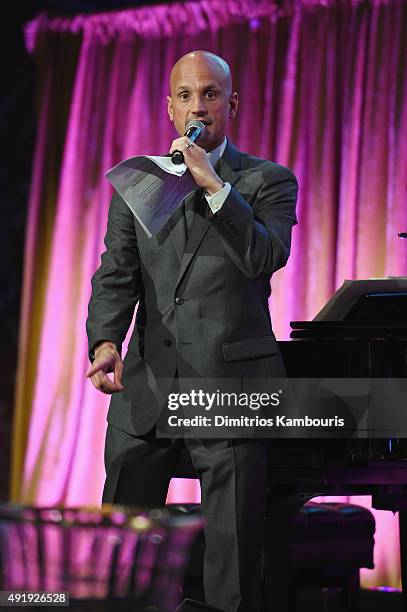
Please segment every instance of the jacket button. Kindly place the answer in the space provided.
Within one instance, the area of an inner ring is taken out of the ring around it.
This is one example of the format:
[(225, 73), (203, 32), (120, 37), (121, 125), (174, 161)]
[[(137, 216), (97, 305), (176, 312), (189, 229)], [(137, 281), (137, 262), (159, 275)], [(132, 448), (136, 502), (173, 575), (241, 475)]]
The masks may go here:
[(180, 297), (176, 297), (175, 299), (175, 303), (178, 305), (180, 305), (184, 304), (184, 298)]
[(172, 341), (169, 339), (164, 339), (163, 342), (164, 346), (169, 347), (172, 345)]

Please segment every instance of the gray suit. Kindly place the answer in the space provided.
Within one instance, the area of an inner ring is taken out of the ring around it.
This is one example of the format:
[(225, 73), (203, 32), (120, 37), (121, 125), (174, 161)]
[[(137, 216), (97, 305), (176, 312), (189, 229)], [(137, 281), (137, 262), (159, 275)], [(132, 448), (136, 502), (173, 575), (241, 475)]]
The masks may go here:
[[(222, 180), (230, 182), (233, 188), (219, 212), (211, 216), (201, 189), (186, 199), (186, 215), (177, 212), (157, 235), (148, 239), (123, 200), (115, 193), (111, 203), (102, 264), (92, 279), (93, 288), (87, 324), (90, 351), (101, 340), (111, 340), (120, 349), (138, 302), (136, 325), (124, 362), (123, 391), (112, 397), (108, 417), (110, 426), (106, 450), (107, 483), (104, 500), (151, 504), (166, 498), (163, 489), (171, 475), (167, 472), (162, 483), (158, 474), (173, 468), (169, 455), (176, 457), (177, 443), (160, 444), (168, 450), (160, 465), (141, 465), (140, 446), (153, 449), (157, 458), (159, 444), (151, 434), (173, 378), (265, 378), (282, 376), (284, 371), (271, 324), (268, 305), (271, 275), (285, 264), (290, 253), (291, 230), (296, 221), (295, 213), (297, 182), (292, 173), (284, 167), (240, 152), (229, 142), (216, 169)], [(208, 518), (207, 547), (229, 553), (230, 578), (223, 563), (214, 560), (214, 551), (208, 550), (206, 593), (208, 602), (228, 610), (254, 610), (252, 588), (248, 586), (246, 596), (242, 592), (250, 582), (246, 558), (261, 540), (261, 530), (254, 534), (262, 511), (266, 453), (264, 441), (247, 443), (216, 440), (210, 452), (212, 459), (208, 462), (209, 443), (187, 442), (192, 459), (201, 478), (203, 510)], [(145, 486), (140, 482), (140, 471), (149, 471), (160, 484), (160, 493), (141, 496), (136, 493)], [(219, 579), (229, 584), (231, 594), (220, 595)], [(225, 520), (234, 523), (227, 539)], [(253, 481), (259, 491), (257, 504), (254, 497)], [(254, 525), (248, 534), (247, 520)], [(127, 471), (126, 487), (122, 476)], [(131, 486), (133, 494), (124, 493)], [(209, 533), (215, 522), (219, 526)], [(224, 467), (233, 464), (233, 470)]]

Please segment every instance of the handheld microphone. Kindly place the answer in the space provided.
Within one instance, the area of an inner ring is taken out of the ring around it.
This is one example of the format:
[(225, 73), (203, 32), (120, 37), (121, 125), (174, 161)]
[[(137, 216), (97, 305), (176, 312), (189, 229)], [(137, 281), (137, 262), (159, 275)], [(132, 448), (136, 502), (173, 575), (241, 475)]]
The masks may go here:
[[(200, 138), (203, 134), (205, 130), (205, 125), (203, 122), (196, 120), (192, 120), (187, 123), (184, 135), (188, 137), (193, 143)], [(178, 165), (184, 163), (184, 157), (182, 151), (175, 150), (171, 156), (172, 163)]]

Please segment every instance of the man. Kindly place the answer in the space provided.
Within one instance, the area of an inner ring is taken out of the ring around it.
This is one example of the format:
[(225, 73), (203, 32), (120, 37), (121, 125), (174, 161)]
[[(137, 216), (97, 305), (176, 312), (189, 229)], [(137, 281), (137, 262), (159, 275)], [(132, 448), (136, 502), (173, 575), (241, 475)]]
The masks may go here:
[[(180, 150), (199, 189), (188, 198), (158, 234), (148, 239), (122, 198), (115, 192), (111, 203), (102, 264), (94, 276), (87, 326), (92, 366), (88, 373), (96, 389), (113, 395), (109, 411), (105, 458), (107, 475), (103, 500), (109, 502), (156, 506), (164, 504), (169, 481), (174, 472), (183, 441), (156, 438), (155, 427), (163, 403), (158, 399), (185, 378), (265, 378), (283, 376), (282, 362), (272, 330), (268, 306), (271, 273), (284, 266), (290, 253), (291, 229), (296, 222), (295, 211), (297, 184), (292, 172), (278, 165), (240, 152), (225, 138), (228, 122), (236, 116), (239, 95), (233, 92), (229, 67), (224, 60), (208, 52), (196, 51), (183, 56), (171, 70), (168, 112), (180, 137), (173, 141), (169, 152)], [(266, 441), (185, 439), (185, 443), (201, 480), (202, 512), (206, 520), (205, 534), (204, 585), (206, 602), (228, 612), (254, 612), (260, 609), (259, 584), (267, 452)], [(183, 135), (189, 120), (201, 120), (206, 127), (203, 137), (195, 144)], [(123, 364), (119, 353), (137, 303), (136, 325)], [(106, 375), (114, 372), (113, 381)]]

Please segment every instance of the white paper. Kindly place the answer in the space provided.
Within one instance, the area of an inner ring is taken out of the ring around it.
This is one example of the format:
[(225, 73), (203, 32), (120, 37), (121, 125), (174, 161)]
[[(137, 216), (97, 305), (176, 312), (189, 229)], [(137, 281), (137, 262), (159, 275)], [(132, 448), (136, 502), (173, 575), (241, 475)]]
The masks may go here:
[(172, 163), (171, 157), (167, 156), (162, 157), (158, 156), (144, 156), (153, 161), (162, 169), (171, 174), (178, 176), (182, 176), (186, 172), (187, 168), (185, 164), (179, 164), (177, 165)]
[(187, 195), (198, 188), (190, 173), (184, 164), (178, 165), (173, 164), (170, 157), (144, 156), (137, 156), (124, 160), (105, 173), (105, 176), (124, 200), (144, 230), (148, 237), (158, 233)]

